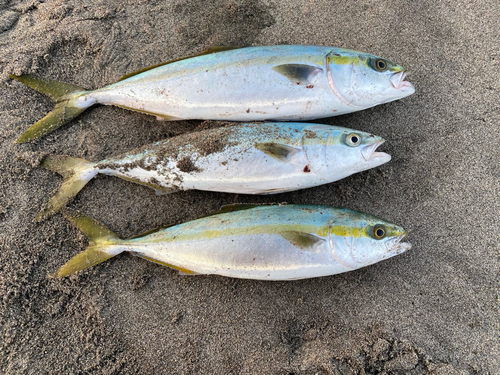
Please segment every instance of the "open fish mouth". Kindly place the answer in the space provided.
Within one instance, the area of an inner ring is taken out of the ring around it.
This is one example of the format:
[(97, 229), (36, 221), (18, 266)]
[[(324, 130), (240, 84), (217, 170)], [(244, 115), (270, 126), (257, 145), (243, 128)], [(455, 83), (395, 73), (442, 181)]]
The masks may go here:
[(400, 241), (405, 237), (407, 233), (405, 232), (404, 234), (395, 237), (386, 243), (387, 249), (389, 250), (387, 251), (391, 253), (391, 256), (400, 254), (407, 251), (411, 249), (412, 246), (411, 243), (403, 242)]
[(401, 89), (405, 87), (414, 87), (412, 86), (414, 85), (409, 82), (404, 80), (408, 73), (406, 70), (395, 73), (393, 74), (392, 74), (389, 80), (390, 80), (392, 86), (396, 89)]
[(390, 155), (383, 152), (376, 152), (376, 149), (380, 146), (386, 141), (382, 139), (374, 143), (364, 147), (361, 153), (366, 162), (367, 161), (373, 160), (377, 158), (389, 158), (390, 161)]

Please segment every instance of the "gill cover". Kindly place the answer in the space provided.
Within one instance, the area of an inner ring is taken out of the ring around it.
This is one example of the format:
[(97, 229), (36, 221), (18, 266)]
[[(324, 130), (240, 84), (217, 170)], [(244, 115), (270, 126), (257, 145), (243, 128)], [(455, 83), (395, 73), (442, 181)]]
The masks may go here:
[(336, 50), (330, 52), (326, 57), (326, 72), (329, 86), (341, 102), (355, 110), (359, 110), (406, 97), (414, 93), (414, 88), (412, 84), (403, 80), (406, 75), (404, 68), (388, 60), (369, 54), (362, 54), (346, 50)]

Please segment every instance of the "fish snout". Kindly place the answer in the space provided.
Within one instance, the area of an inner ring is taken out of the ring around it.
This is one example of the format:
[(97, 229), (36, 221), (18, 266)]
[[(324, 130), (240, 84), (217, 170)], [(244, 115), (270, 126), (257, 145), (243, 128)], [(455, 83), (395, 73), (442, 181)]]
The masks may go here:
[(403, 242), (401, 242), (403, 238), (408, 234), (405, 230), (404, 233), (400, 235), (395, 237), (386, 243), (387, 250), (388, 254), (390, 254), (391, 257), (402, 253), (407, 251), (411, 249), (412, 246), (411, 243)]
[(374, 159), (377, 158), (389, 158), (388, 162), (390, 159), (390, 155), (387, 154), (382, 152), (376, 152), (376, 149), (384, 143), (385, 141), (384, 139), (380, 138), (381, 139), (371, 144), (364, 147), (361, 152), (362, 156), (366, 162)]
[(408, 73), (407, 69), (402, 71), (394, 73), (390, 76), (389, 80), (394, 89), (400, 90), (406, 93), (406, 95), (410, 95), (414, 93), (415, 89), (414, 85), (410, 82), (404, 80)]

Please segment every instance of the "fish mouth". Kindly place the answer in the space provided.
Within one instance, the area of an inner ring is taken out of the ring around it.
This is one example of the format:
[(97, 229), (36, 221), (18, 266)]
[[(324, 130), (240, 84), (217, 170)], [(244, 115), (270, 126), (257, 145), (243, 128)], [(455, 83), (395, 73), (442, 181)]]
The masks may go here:
[(375, 142), (367, 146), (365, 146), (361, 152), (362, 156), (365, 160), (365, 161), (369, 161), (374, 160), (378, 158), (388, 159), (387, 162), (391, 159), (390, 155), (383, 152), (376, 152), (376, 149), (384, 143), (385, 143), (385, 140), (381, 139), (381, 140)]
[(391, 240), (386, 243), (386, 245), (388, 250), (391, 254), (391, 256), (397, 255), (407, 251), (410, 250), (412, 246), (411, 243), (403, 242), (400, 241), (408, 234), (405, 230), (404, 234), (395, 237)]
[(409, 82), (404, 80), (408, 73), (408, 71), (404, 70), (396, 73), (393, 73), (389, 79), (391, 83), (392, 86), (396, 89), (410, 88), (414, 88), (413, 84)]

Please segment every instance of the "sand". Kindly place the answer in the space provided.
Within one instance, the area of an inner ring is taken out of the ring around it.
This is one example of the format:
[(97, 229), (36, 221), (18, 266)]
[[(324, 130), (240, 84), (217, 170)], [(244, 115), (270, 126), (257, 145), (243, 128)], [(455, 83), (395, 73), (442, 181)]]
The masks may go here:
[[(498, 142), (500, 62), (500, 8), (497, 1), (276, 1), (272, 0), (210, 1), (191, 0), (160, 2), (107, 0), (83, 1), (1, 0), (0, 5), (0, 291), (0, 372), (7, 374), (149, 374), (500, 374), (499, 289), (500, 146)], [(8, 78), (7, 74), (29, 73), (96, 89), (134, 70), (191, 54), (216, 45), (265, 45), (272, 44), (311, 44), (336, 46), (370, 52), (396, 61), (412, 71), (408, 78), (417, 87), (414, 96), (361, 112), (317, 121), (372, 132), (388, 140), (382, 149), (392, 155), (392, 162), (332, 184), (291, 193), (262, 197), (189, 191), (158, 197), (152, 189), (103, 175), (91, 181), (69, 206), (90, 215), (125, 237), (210, 213), (223, 204), (269, 202), (339, 206), (368, 212), (408, 228), (412, 251), (353, 273), (293, 282), (261, 282), (210, 276), (181, 276), (175, 271), (123, 254), (89, 270), (60, 281), (46, 276), (86, 246), (86, 238), (59, 214), (39, 224), (33, 218), (62, 181), (58, 175), (36, 167), (43, 154), (65, 154), (97, 161), (142, 145), (194, 130), (201, 122), (159, 122), (153, 117), (112, 107), (97, 106), (41, 140), (21, 145), (12, 143), (23, 131), (53, 108), (51, 100)]]

